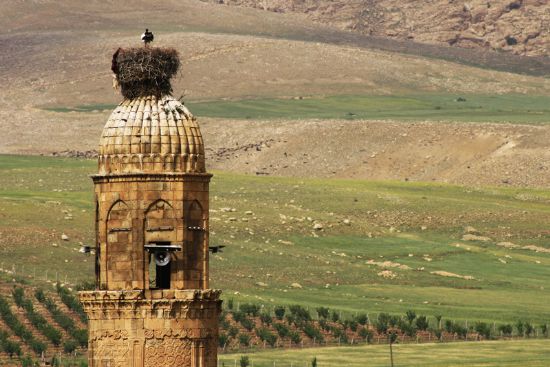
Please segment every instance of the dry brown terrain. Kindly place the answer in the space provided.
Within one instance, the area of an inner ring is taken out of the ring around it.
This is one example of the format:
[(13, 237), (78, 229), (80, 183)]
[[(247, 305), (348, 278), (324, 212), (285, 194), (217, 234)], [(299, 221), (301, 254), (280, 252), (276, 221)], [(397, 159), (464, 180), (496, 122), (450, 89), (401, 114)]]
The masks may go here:
[(419, 42), (444, 44), (469, 48), (488, 48), (498, 50), (504, 50), (523, 55), (549, 55), (550, 35), (550, 6), (547, 0), (501, 0), (493, 1), (477, 0), (465, 1), (443, 0), (418, 1), (386, 0), (379, 1), (368, 0), (210, 0), (212, 2), (251, 7), (277, 12), (290, 12), (304, 14), (310, 19), (326, 24), (332, 24), (342, 29), (356, 31), (364, 34), (412, 40)]
[[(0, 37), (0, 77), (2, 84), (0, 95), (0, 153), (33, 154), (50, 154), (69, 150), (84, 151), (95, 149), (109, 111), (73, 112), (52, 112), (43, 108), (119, 103), (120, 95), (111, 89), (110, 58), (116, 47), (139, 44), (138, 36), (147, 25), (157, 34), (155, 44), (175, 46), (182, 55), (183, 65), (181, 76), (175, 83), (175, 95), (185, 94), (186, 101), (234, 99), (266, 97), (323, 96), (351, 94), (400, 95), (409, 93), (550, 94), (550, 79), (536, 76), (545, 73), (550, 69), (536, 60), (505, 54), (494, 64), (491, 54), (462, 53), (470, 58), (469, 64), (489, 63), (499, 69), (517, 69), (532, 76), (474, 67), (442, 60), (455, 58), (454, 49), (410, 46), (357, 35), (341, 44), (336, 39), (346, 40), (350, 33), (319, 25), (298, 15), (273, 13), (188, 0), (159, 2), (152, 11), (147, 1), (136, 1), (131, 11), (116, 2), (82, 1), (63, 3), (48, 0), (9, 3), (0, 14), (5, 31)], [(449, 181), (447, 182), (546, 186), (549, 181), (548, 127), (474, 124), (451, 124), (360, 121), (230, 121), (199, 117), (209, 151), (210, 166), (215, 169), (252, 173), (325, 177), (351, 177)], [(429, 53), (429, 59), (414, 53)]]

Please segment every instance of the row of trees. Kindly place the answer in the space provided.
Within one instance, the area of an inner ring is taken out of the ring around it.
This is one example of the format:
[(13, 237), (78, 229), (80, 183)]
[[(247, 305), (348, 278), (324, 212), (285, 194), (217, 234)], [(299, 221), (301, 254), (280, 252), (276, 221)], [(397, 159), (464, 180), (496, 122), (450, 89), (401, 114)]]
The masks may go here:
[(17, 306), (24, 309), (26, 313), (28, 319), (34, 327), (38, 330), (55, 346), (59, 346), (62, 340), (62, 336), (61, 332), (48, 323), (48, 321), (41, 315), (34, 310), (33, 304), (31, 300), (25, 298), (23, 288), (19, 287), (15, 287), (12, 292), (13, 297), (15, 302)]
[(61, 299), (64, 304), (70, 309), (76, 313), (82, 321), (82, 322), (87, 323), (87, 316), (82, 306), (79, 301), (72, 292), (67, 289), (63, 287), (57, 282), (56, 288), (57, 292)]
[[(254, 333), (263, 341), (270, 345), (275, 345), (278, 338), (288, 338), (295, 344), (300, 343), (302, 333), (311, 339), (320, 343), (324, 342), (324, 335), (330, 334), (342, 343), (349, 343), (348, 330), (354, 333), (367, 342), (372, 342), (374, 335), (373, 331), (386, 337), (393, 333), (410, 337), (414, 337), (421, 333), (428, 333), (441, 341), (446, 333), (458, 338), (466, 339), (469, 333), (476, 334), (476, 338), (493, 339), (499, 336), (508, 337), (514, 335), (529, 337), (536, 333), (537, 328), (529, 322), (519, 321), (514, 325), (510, 324), (495, 325), (482, 322), (477, 322), (470, 325), (460, 323), (450, 320), (443, 320), (440, 315), (434, 317), (431, 323), (427, 315), (417, 315), (415, 311), (409, 310), (403, 315), (394, 315), (387, 313), (380, 313), (372, 321), (366, 313), (360, 313), (348, 319), (343, 320), (340, 313), (325, 307), (316, 307), (317, 322), (315, 323), (309, 310), (300, 305), (278, 306), (273, 309), (274, 317), (256, 304), (240, 304), (235, 311), (233, 301), (229, 299), (227, 306), (235, 322), (240, 324), (250, 335), (255, 328)], [(224, 347), (231, 338), (238, 339), (240, 345), (247, 346), (251, 338), (239, 334), (239, 329), (231, 325), (226, 317), (227, 313), (223, 313), (220, 320), (221, 328), (228, 333), (221, 333), (220, 345)], [(541, 324), (538, 329), (544, 337), (548, 336), (548, 324)], [(254, 318), (258, 318), (263, 326), (257, 328)], [(275, 329), (275, 333), (270, 330), (269, 326)]]
[(88, 337), (88, 333), (86, 329), (79, 329), (73, 320), (60, 310), (55, 303), (53, 299), (47, 297), (42, 289), (37, 289), (35, 292), (35, 298), (41, 303), (42, 303), (51, 315), (55, 322), (65, 330), (71, 336), (73, 340), (66, 341), (63, 346), (65, 353), (72, 353), (79, 346), (83, 348), (87, 347)]
[(19, 343), (12, 341), (11, 342), (8, 338), (8, 333), (4, 330), (0, 330), (0, 352), (4, 352), (9, 355), (10, 359), (11, 358), (15, 355), (16, 356), (21, 356), (21, 347)]
[(9, 305), (7, 301), (4, 297), (0, 296), (0, 314), (7, 326), (12, 330), (14, 334), (21, 338), (37, 355), (39, 355), (46, 350), (46, 345), (42, 342), (34, 338), (32, 332), (26, 328), (12, 312)]

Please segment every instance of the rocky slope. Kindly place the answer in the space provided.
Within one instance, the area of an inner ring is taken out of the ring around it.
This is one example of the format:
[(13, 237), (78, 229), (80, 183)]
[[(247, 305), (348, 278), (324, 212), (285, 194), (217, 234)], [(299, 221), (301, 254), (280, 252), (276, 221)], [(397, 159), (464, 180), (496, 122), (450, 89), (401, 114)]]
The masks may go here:
[(470, 48), (484, 48), (507, 51), (526, 56), (548, 56), (550, 44), (550, 5), (547, 0), (498, 0), (494, 1), (480, 0), (461, 1), (451, 0), (404, 1), (399, 0), (242, 0), (206, 0), (212, 2), (251, 7), (277, 12), (291, 12), (304, 14), (309, 18), (325, 24), (331, 24), (343, 29), (355, 31), (369, 35), (414, 40), (418, 42), (441, 44)]

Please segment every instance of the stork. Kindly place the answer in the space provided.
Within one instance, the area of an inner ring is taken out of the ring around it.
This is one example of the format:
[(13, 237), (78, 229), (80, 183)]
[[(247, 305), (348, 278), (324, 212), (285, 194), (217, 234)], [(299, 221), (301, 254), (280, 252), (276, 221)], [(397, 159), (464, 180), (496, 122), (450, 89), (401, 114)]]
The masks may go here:
[(144, 33), (141, 35), (141, 39), (146, 47), (148, 46), (148, 44), (154, 40), (154, 34), (147, 29), (146, 29)]

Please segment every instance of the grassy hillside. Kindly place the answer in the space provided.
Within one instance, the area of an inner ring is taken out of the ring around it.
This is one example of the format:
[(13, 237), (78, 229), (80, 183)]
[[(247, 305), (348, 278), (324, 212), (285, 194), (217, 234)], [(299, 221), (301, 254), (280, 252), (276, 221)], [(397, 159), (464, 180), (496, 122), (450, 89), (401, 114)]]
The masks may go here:
[[(472, 342), (446, 344), (394, 345), (394, 358), (395, 366), (412, 366), (449, 367), (454, 366), (487, 367), (520, 366), (540, 367), (550, 365), (550, 355), (548, 351), (548, 341), (544, 340), (532, 341)], [(313, 358), (317, 356), (318, 366), (327, 367), (347, 366), (354, 367), (373, 366), (389, 366), (389, 349), (387, 345), (375, 346), (351, 347), (259, 352), (248, 355), (254, 367), (291, 366), (309, 366)], [(229, 367), (234, 365), (235, 360), (239, 361), (242, 354), (220, 355), (220, 365)]]
[[(372, 315), (383, 311), (401, 313), (411, 308), (428, 315), (438, 315), (459, 320), (510, 322), (522, 319), (536, 323), (547, 322), (549, 318), (547, 280), (550, 275), (549, 233), (546, 228), (550, 215), (550, 191), (537, 189), (475, 188), (440, 184), (354, 180), (333, 180), (257, 177), (216, 172), (211, 187), (211, 243), (227, 245), (226, 252), (211, 257), (212, 286), (222, 288), (225, 300), (232, 298), (237, 302), (258, 302), (268, 306), (297, 303), (311, 307), (322, 305), (350, 314), (366, 312)], [(38, 157), (0, 156), (0, 255), (3, 267), (33, 277), (34, 281), (57, 278), (70, 283), (92, 279), (92, 259), (77, 252), (80, 242), (93, 244), (92, 184), (87, 175), (95, 171), (95, 162)], [(62, 233), (69, 236), (68, 242), (61, 239)]]
[[(462, 95), (441, 94), (437, 95), (413, 95), (401, 96), (357, 95), (323, 96), (284, 98), (201, 101), (189, 102), (190, 107), (197, 116), (218, 118), (263, 120), (270, 119), (301, 120), (301, 119), (380, 120), (415, 121), (482, 122), (534, 124), (550, 124), (550, 109), (547, 96), (525, 95)], [(116, 105), (102, 104), (80, 105), (72, 107), (46, 107), (45, 110), (57, 112), (96, 112), (113, 110)]]

